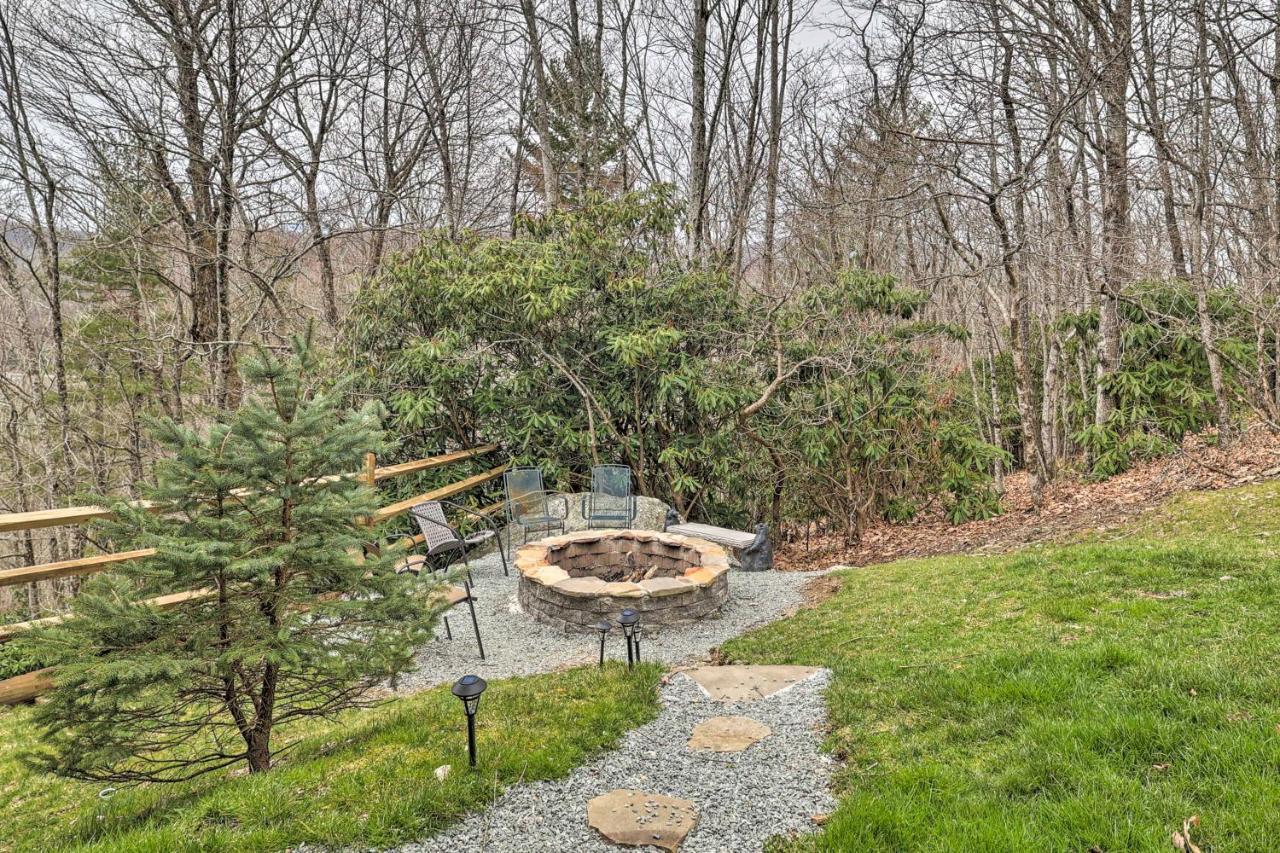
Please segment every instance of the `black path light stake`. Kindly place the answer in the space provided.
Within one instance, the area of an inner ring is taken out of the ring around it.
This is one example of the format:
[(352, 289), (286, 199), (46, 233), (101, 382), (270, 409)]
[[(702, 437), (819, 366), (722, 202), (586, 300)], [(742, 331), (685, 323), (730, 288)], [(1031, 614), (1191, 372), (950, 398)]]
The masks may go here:
[(605, 657), (605, 643), (606, 637), (612, 626), (609, 622), (602, 620), (594, 626), (596, 630), (600, 632), (600, 641), (599, 664), (600, 668), (603, 668)]
[(638, 657), (638, 650), (635, 646), (635, 638), (638, 632), (640, 619), (639, 614), (634, 610), (629, 608), (622, 611), (617, 621), (622, 628), (627, 642), (628, 668), (632, 669), (635, 661)]
[(467, 719), (469, 764), (473, 769), (476, 765), (476, 750), (475, 719), (481, 695), (487, 687), (486, 680), (476, 675), (468, 674), (457, 680), (452, 688), (452, 693), (462, 701)]

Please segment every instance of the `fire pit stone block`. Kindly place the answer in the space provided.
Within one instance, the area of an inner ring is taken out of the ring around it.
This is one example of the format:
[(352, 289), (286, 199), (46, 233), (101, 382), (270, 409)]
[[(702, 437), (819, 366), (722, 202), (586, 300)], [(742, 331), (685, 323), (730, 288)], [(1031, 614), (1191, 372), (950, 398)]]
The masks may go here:
[(519, 576), (518, 598), (523, 609), (539, 621), (570, 631), (593, 631), (596, 623), (628, 607), (639, 611), (644, 625), (673, 624), (698, 620), (718, 611), (729, 596), (729, 563), (726, 551), (715, 543), (676, 534), (627, 529), (583, 531), (554, 536), (520, 547), (515, 560)]

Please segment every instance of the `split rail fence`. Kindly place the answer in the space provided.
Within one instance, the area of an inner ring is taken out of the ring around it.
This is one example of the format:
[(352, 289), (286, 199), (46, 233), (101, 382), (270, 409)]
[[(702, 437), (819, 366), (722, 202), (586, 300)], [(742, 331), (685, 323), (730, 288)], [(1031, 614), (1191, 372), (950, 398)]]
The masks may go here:
[[(118, 564), (147, 558), (155, 554), (155, 549), (148, 548), (116, 553), (103, 554), (0, 571), (0, 587), (10, 586), (78, 575), (87, 575), (110, 569)], [(371, 486), (388, 479), (438, 468), (494, 453), (498, 446), (490, 444), (387, 466), (377, 466), (374, 454), (367, 454), (363, 471), (345, 476), (362, 477)], [(78, 506), (21, 513), (0, 514), (0, 533), (86, 523), (111, 517), (110, 509), (97, 506)], [(380, 522), (405, 513), (418, 503), (454, 497), (500, 477), (508, 467), (503, 464), (466, 478), (384, 506), (375, 512), (373, 522)], [(32, 699), (51, 688), (48, 668), (0, 680), (0, 705), (14, 704)], [(0, 624), (0, 645), (32, 628), (56, 623), (68, 617), (56, 615), (17, 623)], [(161, 609), (168, 609), (207, 596), (207, 590), (191, 590), (152, 598), (144, 602)], [(488, 516), (502, 508), (499, 501), (476, 511)], [(406, 538), (406, 544), (417, 544), (421, 535)], [(151, 508), (145, 501), (140, 506)]]

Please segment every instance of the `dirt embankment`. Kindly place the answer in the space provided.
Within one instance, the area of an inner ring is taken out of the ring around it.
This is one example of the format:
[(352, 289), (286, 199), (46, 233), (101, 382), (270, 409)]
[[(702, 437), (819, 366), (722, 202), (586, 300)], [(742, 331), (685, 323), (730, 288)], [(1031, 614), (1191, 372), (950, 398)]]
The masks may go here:
[(1177, 454), (1150, 461), (1102, 482), (1088, 482), (1066, 473), (1045, 489), (1040, 507), (1033, 505), (1029, 477), (1022, 472), (1005, 478), (1004, 514), (992, 519), (952, 525), (937, 512), (928, 513), (907, 524), (882, 524), (866, 530), (860, 544), (848, 549), (836, 536), (784, 543), (776, 553), (776, 566), (785, 570), (820, 568), (836, 564), (867, 565), (902, 558), (957, 553), (999, 553), (1034, 543), (1056, 541), (1082, 531), (1104, 530), (1124, 524), (1134, 516), (1177, 493), (1237, 486), (1280, 476), (1280, 437), (1264, 427), (1256, 426), (1237, 436), (1225, 449), (1207, 444), (1204, 436), (1189, 436)]

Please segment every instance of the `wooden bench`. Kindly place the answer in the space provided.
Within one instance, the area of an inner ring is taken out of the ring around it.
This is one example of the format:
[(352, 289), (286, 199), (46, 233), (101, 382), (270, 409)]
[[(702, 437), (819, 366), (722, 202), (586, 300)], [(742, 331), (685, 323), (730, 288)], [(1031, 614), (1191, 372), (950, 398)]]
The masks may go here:
[(669, 509), (664, 524), (665, 531), (702, 539), (723, 545), (732, 550), (742, 571), (765, 571), (773, 568), (772, 547), (768, 537), (768, 526), (762, 523), (756, 525), (754, 533), (724, 528), (706, 524), (682, 522), (674, 509)]

